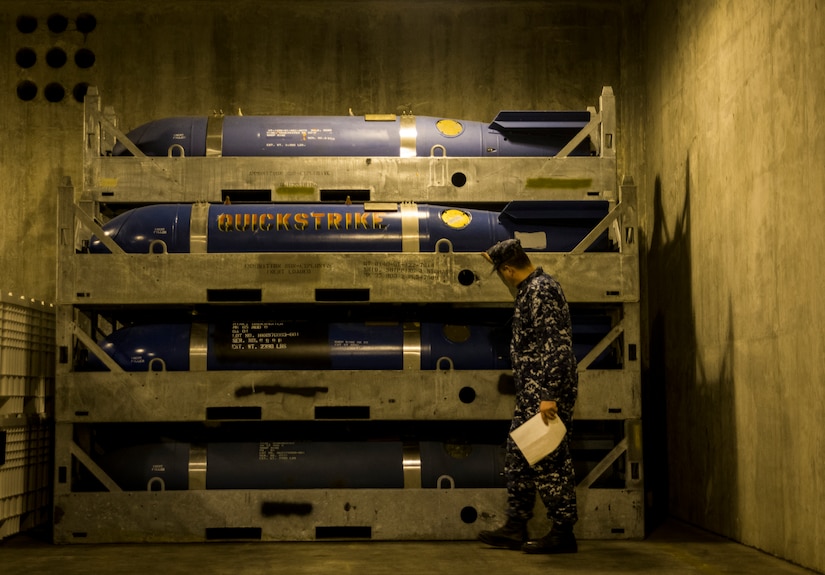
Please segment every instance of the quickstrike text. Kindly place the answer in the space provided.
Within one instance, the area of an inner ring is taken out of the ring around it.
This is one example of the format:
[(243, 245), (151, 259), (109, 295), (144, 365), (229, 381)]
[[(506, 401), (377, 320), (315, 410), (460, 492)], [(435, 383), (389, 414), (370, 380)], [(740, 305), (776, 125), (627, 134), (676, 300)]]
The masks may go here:
[(296, 213), (282, 212), (274, 213), (237, 213), (233, 214), (223, 213), (217, 215), (217, 230), (223, 232), (252, 232), (322, 230), (347, 230), (370, 229), (381, 230), (388, 229), (381, 212), (349, 212), (345, 213), (327, 212), (300, 212)]

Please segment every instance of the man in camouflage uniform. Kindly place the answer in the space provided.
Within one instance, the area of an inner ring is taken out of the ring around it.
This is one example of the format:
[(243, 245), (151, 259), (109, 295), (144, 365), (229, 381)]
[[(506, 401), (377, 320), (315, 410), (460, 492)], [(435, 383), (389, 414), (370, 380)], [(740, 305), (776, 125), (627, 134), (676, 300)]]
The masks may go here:
[[(481, 532), (478, 539), (492, 546), (519, 549), (529, 553), (570, 553), (578, 551), (573, 526), (577, 519), (575, 485), (569, 439), (578, 379), (572, 345), (572, 333), (569, 309), (560, 285), (540, 268), (533, 266), (517, 239), (497, 243), (484, 254), (502, 279), (516, 293), (511, 346), (511, 357), (516, 389), (516, 403), (510, 431), (514, 430), (540, 411), (546, 420), (560, 417), (569, 430), (558, 448), (531, 467), (508, 435), (505, 465), (508, 498), (507, 523), (499, 529)], [(532, 516), (537, 491), (545, 506), (553, 528), (541, 539), (527, 541), (527, 522)]]

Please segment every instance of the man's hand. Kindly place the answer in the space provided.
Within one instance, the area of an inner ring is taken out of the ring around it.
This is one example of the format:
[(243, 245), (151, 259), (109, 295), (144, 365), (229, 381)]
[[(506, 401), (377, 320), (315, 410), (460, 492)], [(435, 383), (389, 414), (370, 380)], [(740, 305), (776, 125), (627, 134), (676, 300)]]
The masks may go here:
[(540, 413), (542, 414), (542, 418), (545, 424), (550, 420), (555, 419), (558, 411), (557, 403), (554, 401), (541, 401), (540, 406)]

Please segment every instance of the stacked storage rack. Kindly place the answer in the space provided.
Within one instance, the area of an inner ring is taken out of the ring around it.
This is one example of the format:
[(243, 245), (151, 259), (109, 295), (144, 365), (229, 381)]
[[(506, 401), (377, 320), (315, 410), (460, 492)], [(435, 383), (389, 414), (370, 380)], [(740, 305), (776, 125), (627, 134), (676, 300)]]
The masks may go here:
[[(531, 258), (561, 281), (575, 316), (608, 324), (579, 356), (580, 388), (573, 439), (581, 518), (576, 531), (581, 538), (631, 538), (643, 536), (638, 284), (635, 189), (631, 180), (617, 183), (615, 148), (615, 103), (611, 88), (605, 88), (585, 127), (554, 157), (452, 157), (437, 149), (430, 157), (231, 157), (208, 153), (190, 158), (171, 148), (169, 156), (146, 156), (120, 131), (114, 111), (103, 108), (95, 88), (86, 97), (84, 181), (79, 190), (67, 179), (60, 190), (56, 425), (55, 542), (368, 539), (468, 539), (503, 522), (506, 500), (499, 458), (514, 404), (507, 370), (499, 364), (460, 366), (452, 355), (424, 357), (437, 339), (451, 345), (469, 340), (481, 318), (505, 326), (513, 298), (477, 251), (455, 251), (449, 241), (427, 251), (268, 253), (209, 253), (204, 249), (172, 254), (165, 242), (146, 253), (126, 253), (104, 235), (101, 223), (134, 206), (182, 204), (202, 214), (221, 204), (313, 204), (319, 212), (361, 201), (387, 213), (410, 211), (409, 202), (499, 210), (511, 201), (601, 202), (609, 207), (577, 245), (566, 251), (531, 253)], [(263, 347), (291, 347), (308, 331), (307, 355), (286, 366), (242, 361)], [(104, 351), (124, 328), (153, 324), (125, 355), (126, 368)], [(370, 338), (385, 328), (389, 342), (362, 363), (350, 361)], [(183, 367), (175, 367), (170, 355), (151, 360), (142, 344), (183, 349)], [(589, 252), (588, 246), (607, 235), (614, 250)], [(568, 156), (581, 142), (590, 142), (594, 156)], [(112, 157), (116, 142), (134, 155)], [(540, 502), (534, 531), (544, 529)], [(112, 253), (88, 253), (96, 242)], [(219, 340), (231, 351), (223, 355), (215, 351)]]
[(48, 524), (51, 510), (50, 474), (53, 414), (55, 316), (53, 304), (4, 292), (0, 296), (0, 539), (16, 533)]

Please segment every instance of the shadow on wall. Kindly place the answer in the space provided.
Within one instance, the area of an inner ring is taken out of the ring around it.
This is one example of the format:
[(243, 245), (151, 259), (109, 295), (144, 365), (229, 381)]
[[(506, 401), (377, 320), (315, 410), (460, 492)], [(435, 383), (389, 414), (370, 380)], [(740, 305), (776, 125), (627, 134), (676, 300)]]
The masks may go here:
[[(725, 340), (716, 342), (697, 330), (693, 273), (699, 271), (703, 280), (717, 286), (717, 269), (695, 270), (692, 252), (690, 157), (685, 161), (685, 190), (682, 208), (666, 205), (660, 176), (656, 176), (653, 203), (653, 226), (647, 258), (650, 329), (650, 353), (649, 370), (643, 390), (643, 415), (645, 422), (645, 451), (649, 525), (654, 526), (670, 515), (718, 533), (733, 536), (738, 533), (738, 473), (736, 453), (737, 440), (733, 383), (733, 330), (730, 294), (727, 295), (727, 317), (718, 316), (717, 321), (727, 321)], [(711, 289), (706, 292), (722, 298), (726, 295)], [(669, 230), (668, 221), (675, 221), (674, 228)]]

